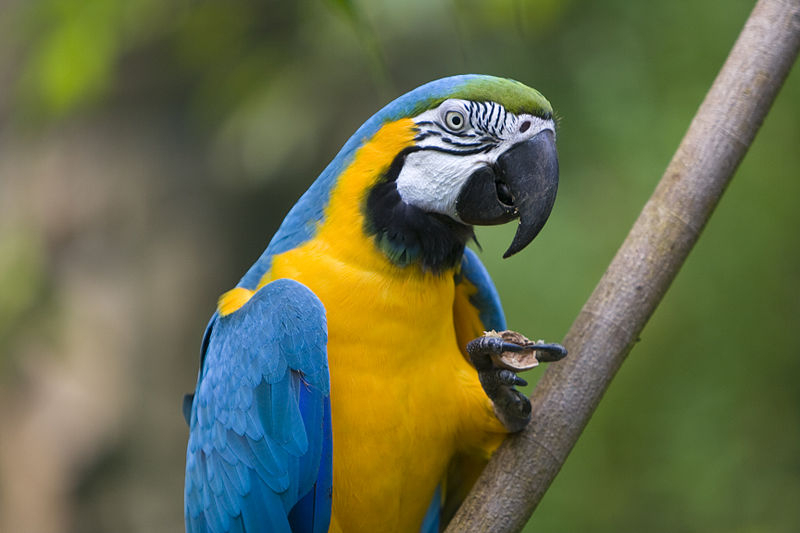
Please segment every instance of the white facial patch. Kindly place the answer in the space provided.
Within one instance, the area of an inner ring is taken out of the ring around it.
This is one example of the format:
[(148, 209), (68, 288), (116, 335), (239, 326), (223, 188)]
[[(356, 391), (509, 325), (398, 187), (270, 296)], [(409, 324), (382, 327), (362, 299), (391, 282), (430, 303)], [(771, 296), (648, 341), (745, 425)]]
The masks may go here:
[(498, 157), (512, 146), (526, 140), (547, 129), (555, 132), (554, 121), (526, 114), (514, 115), (497, 103), (452, 99), (444, 102), (436, 108), (422, 113), (414, 119), (420, 131), (417, 141), (418, 150), (408, 154), (396, 181), (397, 189), (403, 201), (427, 211), (447, 215), (458, 221), (456, 201), (461, 190), (471, 175), (481, 167), (495, 164)]

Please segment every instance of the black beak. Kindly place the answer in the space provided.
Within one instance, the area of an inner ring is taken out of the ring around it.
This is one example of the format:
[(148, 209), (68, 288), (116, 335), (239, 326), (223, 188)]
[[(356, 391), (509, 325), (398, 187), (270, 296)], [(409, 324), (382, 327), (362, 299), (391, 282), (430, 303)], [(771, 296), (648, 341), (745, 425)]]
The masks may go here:
[(554, 135), (551, 130), (543, 130), (532, 138), (515, 145), (499, 157), (495, 166), (481, 168), (472, 174), (460, 192), (456, 204), (456, 211), (463, 222), (474, 225), (492, 225), (505, 223), (519, 216), (519, 225), (513, 240), (503, 257), (507, 258), (525, 248), (538, 234), (546, 222), (554, 204), (558, 185), (558, 161)]

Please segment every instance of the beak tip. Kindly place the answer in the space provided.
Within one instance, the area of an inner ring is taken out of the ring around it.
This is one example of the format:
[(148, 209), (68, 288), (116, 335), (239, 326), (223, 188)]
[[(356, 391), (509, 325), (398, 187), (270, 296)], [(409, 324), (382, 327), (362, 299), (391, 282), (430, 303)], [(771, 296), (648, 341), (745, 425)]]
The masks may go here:
[(505, 260), (521, 251), (537, 236), (541, 229), (541, 225), (531, 231), (531, 228), (520, 225), (511, 244), (502, 256)]
[(546, 130), (513, 148), (500, 157), (501, 167), (506, 170), (506, 175), (515, 179), (508, 181), (512, 184), (511, 191), (517, 190), (518, 196), (515, 206), (519, 213), (519, 224), (512, 243), (503, 255), (504, 259), (516, 254), (527, 246), (539, 233), (548, 219), (556, 197), (558, 185), (558, 161), (554, 138), (552, 131)]

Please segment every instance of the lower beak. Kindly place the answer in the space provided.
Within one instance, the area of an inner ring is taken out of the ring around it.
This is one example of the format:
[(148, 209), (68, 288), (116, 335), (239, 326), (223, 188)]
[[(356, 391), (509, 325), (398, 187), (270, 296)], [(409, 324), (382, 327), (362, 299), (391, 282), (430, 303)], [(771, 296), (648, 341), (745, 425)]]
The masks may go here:
[(503, 257), (507, 258), (525, 248), (537, 235), (546, 223), (555, 201), (558, 185), (558, 161), (554, 133), (550, 130), (543, 130), (532, 138), (515, 145), (500, 156), (494, 166), (482, 167), (471, 175), (459, 194), (456, 204), (456, 211), (463, 222), (475, 225), (492, 225), (504, 223), (519, 217), (519, 225), (513, 240)]

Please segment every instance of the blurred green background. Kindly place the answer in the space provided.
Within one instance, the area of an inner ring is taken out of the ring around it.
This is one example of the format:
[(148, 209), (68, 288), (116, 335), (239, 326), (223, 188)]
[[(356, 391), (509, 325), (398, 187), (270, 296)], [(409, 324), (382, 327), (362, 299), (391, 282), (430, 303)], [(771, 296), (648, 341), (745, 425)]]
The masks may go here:
[[(186, 427), (180, 412), (181, 396), (194, 386), (201, 334), (219, 294), (230, 288), (262, 250), (287, 210), (358, 126), (387, 101), (433, 78), (471, 72), (510, 76), (540, 89), (560, 116), (561, 191), (546, 231), (525, 252), (505, 262), (500, 257), (514, 228), (479, 230), (483, 259), (497, 282), (512, 328), (553, 341), (562, 338), (654, 187), (754, 4), (751, 0), (602, 1), (554, 0), (265, 1), (133, 0), (4, 0), (0, 9), (0, 532), (169, 532), (182, 530), (182, 490)], [(796, 67), (701, 239), (529, 525), (527, 531), (790, 532), (800, 528), (800, 244), (800, 73)]]

